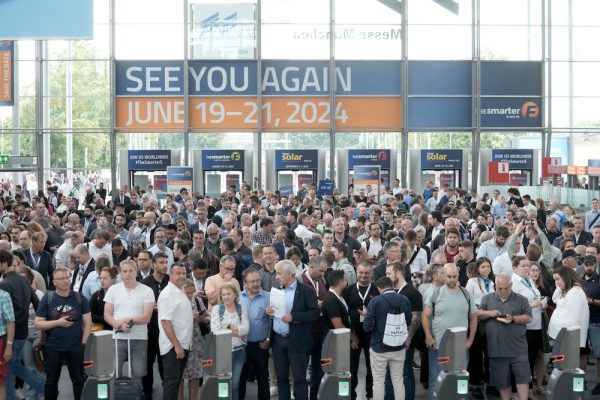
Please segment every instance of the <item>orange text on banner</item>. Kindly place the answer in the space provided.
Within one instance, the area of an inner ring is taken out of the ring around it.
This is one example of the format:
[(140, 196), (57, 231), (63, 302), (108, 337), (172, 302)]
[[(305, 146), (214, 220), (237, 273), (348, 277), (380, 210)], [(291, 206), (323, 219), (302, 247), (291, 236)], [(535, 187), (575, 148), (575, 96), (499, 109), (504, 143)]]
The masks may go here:
[[(262, 107), (262, 122), (265, 130), (328, 130), (333, 115), (337, 130), (383, 130), (396, 131), (401, 129), (401, 97), (340, 97), (336, 99), (335, 109), (333, 113), (327, 97), (264, 97)], [(208, 130), (255, 130), (258, 126), (258, 105), (255, 97), (226, 97), (222, 98), (200, 97), (191, 97), (189, 107), (189, 121), (191, 129)], [(183, 98), (155, 97), (117, 97), (117, 108), (116, 125), (119, 130), (136, 129), (180, 129), (184, 127)]]
[(12, 103), (13, 99), (13, 85), (12, 78), (13, 74), (12, 70), (13, 66), (12, 53), (11, 51), (6, 50), (4, 51), (0, 51), (0, 103), (6, 102), (7, 103)]

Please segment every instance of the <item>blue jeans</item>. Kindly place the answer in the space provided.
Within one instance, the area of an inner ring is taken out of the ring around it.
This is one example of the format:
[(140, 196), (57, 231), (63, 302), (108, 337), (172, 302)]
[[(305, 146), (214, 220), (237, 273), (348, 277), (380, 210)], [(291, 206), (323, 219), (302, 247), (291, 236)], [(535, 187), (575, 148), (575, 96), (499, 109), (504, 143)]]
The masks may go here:
[(37, 374), (25, 367), (26, 366), (22, 363), (23, 355), (23, 349), (27, 339), (15, 339), (13, 342), (13, 356), (9, 363), (9, 370), (5, 382), (6, 386), (7, 398), (9, 400), (15, 400), (15, 375), (20, 378), (40, 395), (44, 395), (44, 382)]
[(246, 347), (239, 347), (232, 352), (232, 400), (238, 400), (239, 386), (242, 369), (246, 360)]
[[(412, 366), (415, 350), (414, 348), (407, 348), (405, 353), (405, 357), (403, 373), (404, 382), (405, 390), (405, 400), (414, 400), (415, 396), (415, 379), (414, 372)], [(386, 369), (385, 386), (385, 400), (394, 400), (394, 391), (389, 369), (389, 368)]]
[(435, 386), (440, 370), (438, 362), (438, 353), (439, 353), (438, 349), (429, 349), (429, 378), (428, 385), (429, 383), (428, 394), (428, 399), (433, 400), (433, 397)]
[[(25, 342), (22, 353), (22, 357), (25, 367), (40, 378), (40, 379), (45, 380), (45, 376), (37, 371), (33, 357), (32, 350), (32, 345), (36, 337), (29, 337)], [(27, 389), (27, 399), (37, 399), (38, 397), (34, 388), (29, 385), (26, 385)]]

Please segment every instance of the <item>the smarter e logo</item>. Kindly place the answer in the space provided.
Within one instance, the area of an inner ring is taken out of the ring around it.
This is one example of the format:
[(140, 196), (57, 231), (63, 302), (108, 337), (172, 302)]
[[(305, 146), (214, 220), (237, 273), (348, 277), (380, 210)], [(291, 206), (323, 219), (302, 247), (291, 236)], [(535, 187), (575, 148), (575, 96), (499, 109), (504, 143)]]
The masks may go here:
[(524, 118), (531, 118), (536, 119), (539, 115), (539, 108), (538, 104), (534, 102), (529, 101), (524, 103), (521, 107), (521, 117)]
[(381, 161), (386, 161), (388, 157), (387, 158), (387, 153), (384, 151), (379, 151), (377, 155), (377, 159)]
[(231, 153), (231, 160), (234, 161), (240, 161), (241, 156), (239, 152), (235, 151)]

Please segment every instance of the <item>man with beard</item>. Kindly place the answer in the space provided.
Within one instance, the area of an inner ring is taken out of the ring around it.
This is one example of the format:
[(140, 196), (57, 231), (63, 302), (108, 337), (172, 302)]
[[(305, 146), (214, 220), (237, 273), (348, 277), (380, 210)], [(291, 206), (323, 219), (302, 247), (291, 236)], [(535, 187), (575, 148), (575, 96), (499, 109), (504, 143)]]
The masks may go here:
[[(415, 348), (411, 343), (412, 339), (420, 326), (421, 314), (423, 310), (423, 301), (421, 293), (411, 285), (409, 285), (405, 279), (405, 266), (399, 262), (395, 262), (387, 266), (386, 270), (386, 274), (392, 281), (394, 289), (400, 294), (406, 296), (410, 302), (411, 306), (412, 321), (409, 327), (408, 333), (408, 337), (405, 343), (406, 349), (403, 374), (405, 390), (405, 399), (410, 400), (414, 400), (415, 394), (415, 380), (413, 368), (413, 363)], [(388, 393), (388, 398), (393, 392), (391, 382), (389, 378), (389, 374), (386, 374), (386, 393)]]
[(481, 245), (478, 251), (478, 257), (486, 257), (493, 262), (497, 257), (507, 251), (507, 247), (506, 242), (509, 236), (509, 230), (505, 226), (501, 226), (496, 229), (494, 238), (486, 241)]
[(128, 231), (125, 227), (126, 223), (126, 218), (125, 214), (121, 213), (117, 213), (114, 218), (114, 224), (116, 228), (117, 232), (117, 236), (120, 238), (123, 243), (125, 248), (129, 247), (128, 246), (127, 238), (128, 236)]
[[(384, 250), (385, 258), (380, 261), (378, 265), (374, 268), (373, 273), (373, 281), (376, 281), (380, 278), (386, 276), (386, 270), (387, 266), (392, 264), (397, 261), (401, 261), (401, 242), (393, 240), (385, 243)], [(405, 278), (407, 282), (411, 282), (411, 276), (410, 271), (408, 268), (405, 272)]]
[(441, 246), (436, 250), (432, 254), (433, 259), (439, 252), (445, 255), (447, 262), (454, 263), (454, 258), (458, 255), (459, 251), (458, 245), (460, 238), (458, 230), (455, 228), (447, 228), (444, 234), (445, 238), (445, 244)]

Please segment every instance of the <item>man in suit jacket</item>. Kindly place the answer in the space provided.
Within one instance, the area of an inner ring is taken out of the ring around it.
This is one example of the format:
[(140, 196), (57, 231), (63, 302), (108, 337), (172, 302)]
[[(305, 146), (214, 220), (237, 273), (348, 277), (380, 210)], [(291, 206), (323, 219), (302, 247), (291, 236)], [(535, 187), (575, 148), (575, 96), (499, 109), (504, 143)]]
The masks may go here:
[(44, 250), (47, 238), (46, 232), (34, 232), (32, 235), (31, 248), (23, 249), (22, 252), (26, 258), (28, 266), (41, 274), (47, 286), (48, 290), (55, 290), (52, 281), (53, 270), (52, 257), (47, 251)]
[[(313, 346), (312, 324), (321, 317), (317, 304), (317, 299), (313, 291), (306, 285), (296, 280), (296, 267), (290, 260), (278, 261), (275, 267), (277, 276), (286, 298), (285, 305), (285, 315), (280, 318), (274, 318), (271, 340), (279, 395), (279, 400), (290, 400), (289, 368), (291, 367), (294, 382), (295, 400), (308, 400), (308, 385), (306, 379), (309, 355)], [(275, 310), (271, 307), (266, 307), (267, 314), (274, 314)]]
[(287, 251), (292, 247), (297, 247), (302, 254), (302, 262), (306, 264), (309, 262), (308, 255), (303, 244), (298, 240), (294, 231), (292, 230), (288, 230), (285, 235), (284, 240), (274, 242), (273, 245), (274, 248), (279, 257), (279, 260), (285, 260)]
[(126, 207), (130, 205), (131, 205), (131, 200), (128, 195), (127, 197), (125, 194), (125, 189), (121, 188), (120, 187), (118, 195), (113, 197), (113, 200), (112, 198), (114, 204), (121, 204), (125, 206)]
[(77, 262), (77, 265), (73, 271), (70, 288), (76, 291), (82, 292), (83, 287), (85, 281), (90, 273), (95, 270), (95, 260), (91, 256), (88, 248), (86, 244), (80, 244), (74, 248), (73, 254)]

